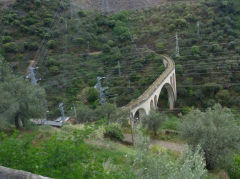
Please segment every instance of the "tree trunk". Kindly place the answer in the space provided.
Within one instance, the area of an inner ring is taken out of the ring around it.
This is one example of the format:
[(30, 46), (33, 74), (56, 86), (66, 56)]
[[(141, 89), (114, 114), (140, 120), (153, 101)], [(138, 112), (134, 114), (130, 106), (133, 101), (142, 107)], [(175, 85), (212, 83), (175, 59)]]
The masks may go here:
[(107, 113), (107, 121), (109, 125), (110, 122), (110, 113)]
[(206, 153), (205, 151), (205, 156), (206, 164), (206, 168), (209, 170), (213, 170), (214, 168), (209, 161), (208, 156), (207, 157)]
[(158, 131), (154, 130), (154, 136), (157, 136), (157, 132)]
[(22, 124), (22, 127), (26, 127), (26, 121), (25, 120), (21, 120)]
[(16, 129), (19, 129), (20, 128), (19, 119), (19, 113), (17, 113), (15, 117), (15, 125)]

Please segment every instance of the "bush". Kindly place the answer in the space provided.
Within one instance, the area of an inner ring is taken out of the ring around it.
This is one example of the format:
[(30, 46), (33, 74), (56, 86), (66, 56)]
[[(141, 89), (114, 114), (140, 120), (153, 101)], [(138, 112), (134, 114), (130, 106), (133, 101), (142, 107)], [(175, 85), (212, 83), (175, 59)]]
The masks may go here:
[(159, 52), (163, 52), (165, 48), (164, 43), (160, 42), (159, 41), (156, 45), (156, 47)]
[(111, 125), (106, 126), (105, 130), (104, 137), (107, 137), (113, 140), (122, 141), (123, 141), (124, 137), (123, 133), (121, 129), (118, 125), (114, 124), (109, 124)]
[(86, 15), (86, 12), (85, 12), (82, 10), (78, 12), (78, 16), (81, 17), (86, 17), (87, 13)]
[(188, 25), (186, 20), (184, 19), (177, 19), (175, 23), (175, 26), (180, 29), (183, 28), (187, 27), (187, 25)]
[[(87, 106), (85, 105), (80, 105), (76, 106), (77, 119), (76, 120), (77, 123), (84, 123), (93, 121), (95, 119), (95, 115), (93, 110)], [(74, 113), (73, 114), (74, 116)]]
[(74, 41), (77, 45), (82, 46), (80, 45), (85, 45), (85, 42), (83, 38), (79, 37), (79, 38), (74, 39)]
[(89, 103), (91, 103), (95, 102), (98, 98), (98, 92), (95, 88), (91, 87), (92, 88), (89, 88), (87, 95), (87, 99)]
[[(41, 133), (37, 132), (25, 135), (21, 135), (20, 138), (18, 131), (9, 137), (5, 134), (0, 134), (0, 165), (7, 167), (13, 168), (30, 172), (41, 175), (47, 176), (53, 178), (104, 178), (109, 175), (116, 175), (113, 173), (106, 173), (103, 167), (103, 158), (99, 157), (92, 148), (87, 147), (83, 140), (83, 139), (87, 137), (91, 131), (85, 130), (75, 130), (70, 134), (64, 133), (64, 137), (59, 133), (49, 137), (49, 133)], [(47, 140), (38, 141), (40, 138), (38, 136)], [(108, 153), (106, 157), (110, 157)], [(111, 178), (116, 178), (114, 177), (108, 177)]]
[(12, 53), (17, 52), (17, 47), (16, 43), (12, 42), (10, 42), (5, 44), (4, 43), (3, 47), (6, 52)]
[(111, 49), (109, 45), (105, 44), (103, 46), (103, 52), (108, 53), (112, 50)]
[(55, 19), (49, 18), (45, 18), (44, 21), (44, 25), (48, 27), (50, 27), (54, 20)]
[(179, 119), (174, 116), (170, 116), (172, 117), (169, 117), (169, 119), (165, 121), (162, 125), (163, 130), (164, 129), (177, 130), (178, 125), (180, 121), (179, 120)]
[(31, 42), (33, 43), (29, 42), (25, 42), (24, 45), (24, 49), (27, 50), (33, 51), (38, 49), (38, 43), (36, 42)]
[(57, 45), (56, 41), (54, 40), (49, 40), (47, 43), (47, 47), (51, 49), (54, 49)]
[(193, 46), (191, 49), (193, 55), (196, 55), (200, 53), (200, 49), (199, 46)]
[(236, 155), (234, 161), (230, 167), (228, 171), (229, 174), (231, 179), (239, 179), (240, 177), (240, 155), (238, 155), (240, 154)]
[(2, 36), (1, 38), (1, 42), (4, 44), (12, 41), (13, 40), (11, 36)]
[(166, 152), (159, 150), (157, 154), (149, 153), (149, 138), (144, 137), (142, 134), (138, 134), (135, 141), (136, 153), (134, 157), (134, 162), (132, 168), (135, 174), (137, 179), (155, 179), (160, 178), (173, 179), (177, 178), (195, 179), (199, 179), (204, 178), (207, 172), (205, 168), (204, 158), (199, 146), (194, 150), (187, 146), (180, 157), (176, 160)]

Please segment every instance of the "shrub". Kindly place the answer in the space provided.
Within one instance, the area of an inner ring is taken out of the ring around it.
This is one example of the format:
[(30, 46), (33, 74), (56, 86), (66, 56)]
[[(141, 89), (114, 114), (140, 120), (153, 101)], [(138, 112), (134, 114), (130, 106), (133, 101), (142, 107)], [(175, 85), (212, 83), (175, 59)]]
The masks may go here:
[(96, 101), (98, 98), (98, 92), (95, 88), (91, 87), (91, 89), (90, 87), (87, 94), (87, 98), (88, 102), (92, 103)]
[(50, 18), (45, 18), (44, 21), (44, 25), (48, 27), (51, 27), (49, 26), (53, 23), (54, 19)]
[(1, 42), (4, 44), (12, 41), (12, 37), (10, 36), (2, 36), (1, 38)]
[(109, 45), (105, 44), (103, 46), (103, 52), (107, 53), (111, 51), (111, 49)]
[(74, 42), (78, 45), (80, 46), (85, 44), (85, 42), (83, 38), (79, 37), (79, 38), (74, 39)]
[(156, 45), (156, 47), (159, 52), (163, 52), (165, 48), (164, 43), (160, 42), (159, 41)]
[(180, 29), (183, 28), (187, 27), (187, 21), (184, 19), (177, 19), (175, 23), (175, 26)]
[(86, 15), (86, 12), (85, 12), (82, 10), (78, 12), (78, 16), (81, 17), (86, 17), (87, 13)]
[(57, 45), (56, 41), (54, 40), (49, 40), (47, 43), (47, 47), (51, 49), (54, 49)]
[(114, 46), (114, 42), (112, 40), (108, 40), (107, 42), (107, 46), (108, 44), (111, 48), (112, 47)]
[(77, 106), (76, 107), (77, 118), (76, 122), (79, 123), (84, 123), (93, 121), (95, 118), (94, 111), (92, 109), (85, 105), (79, 105)]
[(24, 49), (27, 50), (33, 51), (38, 49), (38, 43), (36, 42), (31, 42), (33, 43), (29, 42), (25, 42), (24, 45)]
[(200, 53), (200, 49), (199, 46), (193, 46), (191, 49), (192, 53), (195, 55), (199, 54)]
[(180, 121), (179, 120), (179, 119), (173, 116), (170, 117), (170, 118), (163, 123), (162, 128), (164, 129), (177, 130), (178, 125)]
[(204, 178), (207, 172), (205, 168), (203, 153), (201, 151), (199, 146), (194, 150), (187, 146), (180, 157), (175, 161), (172, 156), (168, 155), (168, 153), (160, 150), (155, 151), (159, 153), (155, 154), (149, 152), (149, 139), (145, 137), (140, 134), (138, 134), (135, 141), (135, 146), (137, 151), (134, 157), (134, 162), (132, 168), (135, 174), (137, 179), (162, 178), (168, 178), (173, 179), (178, 178), (195, 179), (199, 179)]
[[(6, 134), (1, 134), (0, 137), (1, 142), (0, 145), (0, 165), (7, 167), (13, 168), (30, 172), (41, 175), (47, 176), (53, 178), (104, 178), (108, 175), (104, 170), (102, 163), (103, 159), (96, 154), (92, 148), (88, 148), (84, 142), (83, 139), (87, 137), (90, 133), (86, 130), (74, 130), (73, 132), (68, 134), (66, 132), (63, 136), (59, 133), (49, 137), (49, 135), (45, 141), (39, 141), (39, 137), (36, 136), (46, 137), (46, 134), (40, 133), (38, 132), (31, 134), (19, 136), (18, 132), (16, 132), (8, 138)], [(37, 145), (34, 144), (37, 142)]]
[(3, 47), (6, 52), (12, 53), (17, 52), (17, 47), (16, 43), (12, 42), (10, 42), (5, 44), (4, 43)]
[(228, 172), (230, 176), (231, 179), (239, 179), (240, 177), (240, 155), (238, 155), (240, 154), (236, 155), (234, 160), (232, 164), (228, 170)]
[(111, 125), (106, 126), (105, 130), (104, 137), (107, 137), (113, 140), (122, 141), (123, 141), (124, 137), (123, 133), (121, 129), (118, 125), (114, 124), (109, 124)]
[(228, 90), (223, 90), (225, 89), (221, 90), (216, 94), (216, 99), (217, 97), (218, 102), (224, 105), (228, 104), (229, 102), (229, 100), (231, 96)]

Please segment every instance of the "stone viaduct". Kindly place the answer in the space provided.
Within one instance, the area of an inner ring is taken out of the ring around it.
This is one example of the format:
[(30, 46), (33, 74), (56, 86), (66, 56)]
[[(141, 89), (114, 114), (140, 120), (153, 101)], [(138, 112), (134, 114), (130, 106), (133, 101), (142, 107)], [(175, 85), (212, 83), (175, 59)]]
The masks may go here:
[(144, 93), (135, 100), (132, 101), (123, 108), (125, 109), (129, 109), (132, 117), (137, 118), (135, 117), (140, 117), (145, 114), (148, 115), (151, 109), (156, 109), (158, 104), (159, 96), (163, 87), (166, 87), (168, 94), (168, 99), (170, 111), (174, 109), (174, 104), (177, 98), (176, 79), (175, 69), (175, 65), (174, 61), (170, 58), (166, 56), (162, 56), (163, 58), (163, 63), (166, 69), (165, 70), (153, 83)]

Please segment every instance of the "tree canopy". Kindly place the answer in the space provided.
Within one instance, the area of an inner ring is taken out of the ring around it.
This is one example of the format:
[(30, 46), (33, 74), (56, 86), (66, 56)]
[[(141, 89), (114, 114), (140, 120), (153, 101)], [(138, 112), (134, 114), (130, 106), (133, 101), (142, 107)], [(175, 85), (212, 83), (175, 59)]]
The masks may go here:
[(199, 144), (205, 153), (206, 163), (208, 169), (213, 169), (221, 166), (221, 164), (226, 163), (225, 159), (231, 155), (234, 149), (239, 149), (240, 133), (239, 127), (234, 120), (234, 116), (230, 109), (222, 107), (220, 104), (215, 104), (212, 108), (208, 108), (205, 113), (198, 110), (192, 110), (190, 113), (183, 117), (183, 120), (179, 128), (181, 132), (181, 136), (191, 145), (197, 146)]
[(24, 127), (28, 119), (35, 118), (40, 118), (44, 116), (46, 109), (44, 105), (45, 95), (45, 91), (37, 85), (32, 84), (21, 76), (14, 75), (10, 69), (8, 64), (4, 61), (2, 57), (0, 57), (0, 96), (0, 123), (7, 125), (15, 124), (16, 128), (20, 128), (22, 124)]

